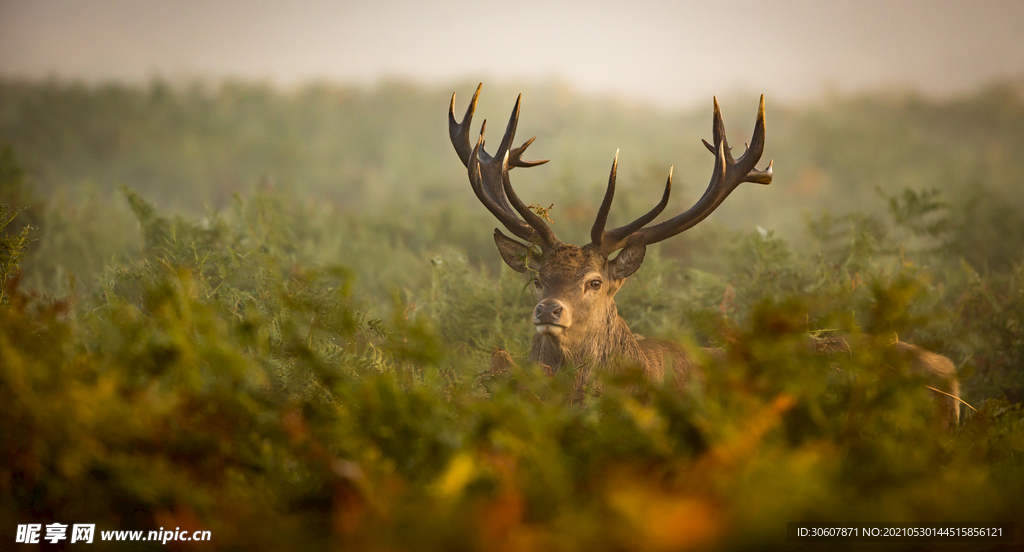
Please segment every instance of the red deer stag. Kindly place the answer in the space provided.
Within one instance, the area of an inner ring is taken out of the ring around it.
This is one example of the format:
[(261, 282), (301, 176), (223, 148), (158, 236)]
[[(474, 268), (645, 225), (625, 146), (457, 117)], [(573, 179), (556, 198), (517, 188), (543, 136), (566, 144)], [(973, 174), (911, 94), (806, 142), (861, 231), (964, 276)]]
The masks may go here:
[[(561, 242), (543, 219), (524, 204), (511, 185), (509, 170), (518, 167), (535, 167), (549, 160), (523, 160), (523, 154), (535, 138), (530, 139), (517, 148), (512, 148), (519, 115), (521, 95), (516, 102), (502, 140), (493, 156), (484, 149), (484, 122), (475, 145), (470, 143), (470, 129), (480, 90), (478, 86), (461, 122), (456, 120), (454, 93), (449, 110), (449, 130), (452, 144), (467, 169), (472, 189), (480, 201), (521, 243), (495, 229), (494, 239), (503, 261), (515, 271), (532, 273), (538, 301), (531, 317), (536, 331), (529, 359), (555, 370), (567, 367), (577, 370), (577, 386), (587, 382), (594, 370), (610, 371), (629, 365), (642, 367), (646, 377), (655, 382), (664, 379), (665, 360), (670, 358), (676, 382), (682, 385), (693, 378), (701, 378), (701, 369), (696, 358), (681, 345), (665, 340), (645, 338), (632, 333), (617, 311), (614, 296), (629, 276), (641, 266), (648, 245), (665, 240), (693, 227), (712, 213), (743, 182), (770, 184), (773, 176), (771, 161), (764, 171), (754, 169), (763, 152), (765, 140), (765, 107), (762, 95), (750, 146), (737, 160), (731, 154), (717, 98), (714, 103), (713, 144), (703, 143), (716, 157), (710, 182), (702, 197), (688, 210), (661, 223), (648, 226), (667, 207), (673, 174), (670, 168), (662, 199), (652, 210), (630, 223), (608, 231), (605, 227), (615, 191), (618, 153), (612, 165), (606, 192), (591, 231), (591, 243), (579, 247)], [(935, 389), (946, 425), (956, 425), (959, 415), (958, 387), (953, 364), (944, 357), (902, 342), (895, 345), (914, 370), (936, 377), (944, 390)], [(721, 350), (705, 349), (707, 356), (721, 358)]]

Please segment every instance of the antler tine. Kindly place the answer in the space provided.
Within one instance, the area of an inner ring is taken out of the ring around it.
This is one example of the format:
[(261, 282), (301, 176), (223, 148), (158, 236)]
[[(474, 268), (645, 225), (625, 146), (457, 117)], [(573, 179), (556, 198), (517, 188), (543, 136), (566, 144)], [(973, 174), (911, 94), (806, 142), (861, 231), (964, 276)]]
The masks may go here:
[(450, 139), (464, 165), (468, 167), (470, 154), (473, 150), (469, 138), (472, 120), (477, 105), (478, 97), (482, 87), (482, 82), (477, 88), (466, 111), (462, 122), (460, 124), (455, 117), (455, 92), (452, 96), (448, 115)]
[(495, 157), (504, 157), (505, 153), (511, 151), (511, 145), (517, 129), (522, 95), (519, 94), (515, 103), (503, 136), (497, 151)]
[(610, 172), (605, 196), (600, 207), (591, 231), (591, 238), (594, 245), (600, 246), (603, 240), (605, 226), (614, 195), (617, 172), (617, 164), (620, 149), (617, 148)]
[(517, 98), (514, 108), (501, 143), (495, 157), (502, 156), (502, 152), (508, 151), (510, 153), (509, 158), (509, 168), (520, 167), (528, 167), (537, 166), (548, 162), (548, 159), (531, 161), (523, 160), (522, 156), (526, 149), (535, 141), (536, 137), (532, 137), (525, 142), (518, 148), (511, 148), (511, 144), (517, 129), (522, 94), (520, 94)]
[(714, 113), (713, 116), (713, 140), (715, 144), (721, 143), (724, 147), (725, 158), (728, 163), (734, 162), (731, 153), (731, 147), (729, 147), (723, 118), (722, 116), (721, 109), (716, 96), (713, 96)]
[[(717, 145), (720, 141), (724, 143), (727, 162), (731, 164), (735, 162), (731, 154), (731, 148), (728, 144), (724, 123), (717, 97), (713, 97), (714, 110), (713, 111), (713, 143)], [(716, 154), (716, 147), (702, 139), (703, 144), (712, 154)]]
[(764, 171), (756, 170), (756, 169), (749, 171), (745, 182), (755, 183), (765, 185), (770, 185), (773, 177), (773, 160), (770, 160), (769, 164)]
[(739, 171), (743, 173), (745, 178), (747, 173), (754, 169), (754, 165), (760, 158), (763, 152), (765, 141), (765, 108), (764, 95), (762, 94), (760, 98), (758, 111), (754, 130), (751, 139), (750, 145), (744, 153), (735, 163)]
[(760, 100), (759, 108), (754, 130), (750, 144), (746, 151), (737, 162), (740, 171), (746, 170), (746, 175), (742, 181), (767, 185), (771, 184), (773, 175), (773, 160), (770, 160), (768, 167), (763, 171), (757, 170), (754, 166), (762, 155), (765, 143), (765, 108), (764, 95), (762, 94)]
[(524, 142), (520, 147), (512, 149), (510, 152), (510, 160), (509, 164), (510, 168), (517, 167), (522, 167), (527, 168), (544, 164), (550, 161), (549, 159), (535, 160), (523, 160), (522, 156), (526, 149), (535, 141), (536, 137), (532, 137)]

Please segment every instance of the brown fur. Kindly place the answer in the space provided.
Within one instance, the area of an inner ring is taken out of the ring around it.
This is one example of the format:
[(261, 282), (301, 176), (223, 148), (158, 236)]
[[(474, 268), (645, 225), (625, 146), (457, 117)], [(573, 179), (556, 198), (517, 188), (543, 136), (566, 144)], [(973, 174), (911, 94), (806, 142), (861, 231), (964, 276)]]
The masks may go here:
[(959, 422), (960, 410), (960, 387), (956, 374), (956, 368), (952, 361), (946, 357), (920, 348), (909, 343), (897, 342), (894, 346), (908, 364), (912, 372), (925, 376), (938, 391), (933, 390), (934, 397), (938, 406), (943, 425), (947, 429), (955, 428)]
[[(926, 350), (914, 345), (897, 340), (892, 345), (911, 372), (926, 378), (939, 411), (943, 426), (947, 429), (955, 428), (959, 422), (960, 410), (960, 385), (957, 378), (955, 365), (946, 357)], [(852, 347), (861, 345), (856, 339), (849, 337), (814, 338), (812, 346), (817, 353), (828, 354), (849, 353)]]
[[(565, 304), (572, 323), (558, 336), (537, 333), (534, 337), (529, 359), (554, 369), (565, 368), (578, 370), (577, 380), (579, 387), (588, 382), (595, 370), (614, 372), (630, 366), (642, 368), (645, 375), (650, 381), (662, 381), (665, 376), (665, 361), (669, 361), (674, 369), (674, 381), (682, 386), (701, 374), (699, 366), (681, 345), (660, 339), (646, 339), (634, 334), (618, 314), (614, 296), (626, 279), (614, 277), (612, 262), (594, 249), (563, 244), (545, 253), (538, 259), (535, 275), (540, 284), (537, 288), (538, 301), (555, 299)], [(600, 290), (585, 290), (585, 283), (597, 274), (603, 283)]]

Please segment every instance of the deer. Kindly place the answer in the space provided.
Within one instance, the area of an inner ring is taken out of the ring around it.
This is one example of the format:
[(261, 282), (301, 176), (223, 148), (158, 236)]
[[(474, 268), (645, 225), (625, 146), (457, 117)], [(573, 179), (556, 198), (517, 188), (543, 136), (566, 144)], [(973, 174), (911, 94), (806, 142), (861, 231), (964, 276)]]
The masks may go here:
[[(710, 181), (702, 196), (689, 209), (658, 224), (650, 224), (665, 210), (671, 194), (673, 167), (669, 171), (661, 199), (649, 212), (614, 230), (605, 228), (615, 193), (619, 151), (613, 159), (604, 197), (590, 232), (591, 242), (581, 247), (561, 242), (541, 215), (529, 208), (518, 196), (509, 177), (511, 169), (536, 167), (550, 160), (526, 160), (522, 156), (537, 137), (530, 138), (517, 148), (512, 147), (519, 118), (522, 95), (517, 98), (500, 144), (492, 156), (484, 147), (485, 120), (474, 145), (470, 140), (471, 124), (483, 84), (479, 85), (460, 123), (456, 118), (454, 92), (449, 107), (449, 133), (452, 144), (468, 173), (471, 188), (480, 202), (519, 242), (495, 228), (493, 238), (502, 260), (514, 271), (531, 275), (537, 301), (530, 318), (535, 330), (528, 359), (553, 373), (563, 369), (574, 369), (577, 391), (598, 372), (614, 374), (629, 366), (639, 367), (648, 381), (663, 382), (669, 365), (677, 389), (703, 379), (704, 366), (709, 360), (721, 364), (725, 357), (723, 349), (704, 348), (694, 354), (678, 343), (634, 334), (617, 311), (615, 295), (642, 264), (648, 246), (680, 234), (706, 219), (741, 183), (772, 184), (773, 159), (763, 171), (755, 168), (765, 147), (765, 102), (762, 94), (752, 136), (744, 153), (738, 159), (732, 156), (718, 100), (713, 98), (712, 143), (701, 142), (716, 157)], [(944, 427), (955, 427), (959, 419), (959, 387), (955, 366), (948, 358), (898, 340), (892, 345), (914, 373), (924, 374), (936, 387), (929, 386), (935, 397)], [(850, 346), (843, 338), (818, 339), (813, 346), (818, 352)], [(492, 370), (505, 370), (514, 365), (506, 352), (498, 351), (492, 359)]]

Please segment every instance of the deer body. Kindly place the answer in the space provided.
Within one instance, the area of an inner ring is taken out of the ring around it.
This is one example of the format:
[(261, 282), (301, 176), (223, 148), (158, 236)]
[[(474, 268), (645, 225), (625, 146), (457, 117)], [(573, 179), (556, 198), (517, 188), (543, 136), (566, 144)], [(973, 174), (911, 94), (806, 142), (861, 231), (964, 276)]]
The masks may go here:
[[(764, 171), (755, 168), (765, 144), (765, 108), (762, 96), (749, 148), (736, 160), (730, 151), (718, 102), (714, 102), (713, 143), (703, 142), (716, 159), (710, 182), (702, 197), (688, 210), (661, 223), (650, 225), (667, 206), (673, 178), (670, 168), (662, 199), (652, 210), (629, 224), (610, 230), (605, 229), (615, 190), (618, 152), (612, 164), (606, 192), (591, 231), (591, 242), (583, 247), (562, 243), (541, 216), (529, 209), (516, 194), (509, 177), (510, 169), (538, 166), (548, 160), (528, 161), (521, 157), (534, 138), (512, 149), (521, 102), (517, 101), (495, 156), (484, 150), (484, 125), (474, 147), (468, 137), (480, 90), (478, 86), (461, 123), (455, 119), (453, 95), (449, 113), (450, 139), (466, 169), (473, 191), (484, 206), (519, 240), (511, 239), (495, 228), (494, 241), (505, 263), (515, 270), (532, 276), (538, 300), (532, 316), (535, 332), (529, 359), (553, 370), (575, 369), (578, 389), (587, 382), (595, 370), (612, 371), (639, 366), (649, 380), (660, 382), (665, 378), (666, 361), (671, 363), (675, 383), (680, 387), (702, 376), (697, 360), (681, 345), (659, 339), (646, 339), (632, 333), (617, 311), (614, 296), (628, 278), (641, 266), (648, 245), (676, 236), (709, 216), (743, 181), (769, 185), (773, 177), (771, 162)], [(897, 348), (912, 370), (934, 376), (941, 389), (936, 390), (948, 425), (955, 425), (959, 414), (959, 390), (952, 363), (943, 357), (908, 344), (896, 343)], [(511, 364), (507, 354), (496, 359), (504, 368)], [(720, 357), (722, 351), (710, 349), (707, 356)]]

